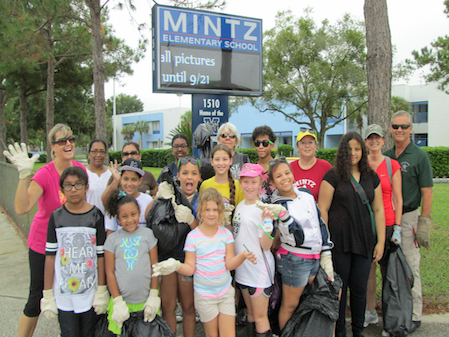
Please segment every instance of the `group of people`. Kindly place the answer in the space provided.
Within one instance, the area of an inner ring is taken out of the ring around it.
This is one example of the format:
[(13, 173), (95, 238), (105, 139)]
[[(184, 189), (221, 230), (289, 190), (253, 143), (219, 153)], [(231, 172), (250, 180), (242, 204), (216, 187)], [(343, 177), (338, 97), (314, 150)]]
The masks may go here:
[[(86, 167), (73, 160), (76, 140), (68, 126), (57, 123), (48, 136), (54, 159), (31, 176), (36, 157), (29, 158), (24, 144), (11, 144), (5, 154), (18, 169), (20, 178), (15, 197), (15, 207), (18, 214), (27, 213), (38, 203), (28, 239), (31, 283), (29, 297), (19, 323), (19, 336), (32, 336), (40, 313), (48, 317), (58, 317), (62, 336), (92, 336), (97, 315), (107, 313), (109, 331), (118, 335), (131, 312), (143, 311), (144, 321), (152, 321), (161, 308), (163, 318), (176, 335), (176, 304), (182, 304), (184, 336), (194, 337), (196, 309), (207, 336), (235, 336), (235, 303), (241, 293), (248, 312), (247, 325), (248, 336), (273, 336), (267, 310), (276, 272), (280, 274), (282, 282), (282, 298), (278, 316), (280, 329), (284, 328), (298, 306), (305, 287), (313, 281), (321, 265), (331, 282), (337, 273), (343, 282), (335, 336), (346, 336), (345, 315), (349, 287), (353, 336), (363, 336), (363, 327), (376, 322), (375, 303), (375, 269), (378, 261), (384, 274), (387, 242), (392, 240), (401, 246), (415, 277), (413, 292), (413, 331), (419, 327), (422, 313), (422, 299), (419, 272), (419, 246), (429, 246), (430, 215), (432, 200), (432, 172), (428, 156), (411, 141), (412, 121), (408, 112), (400, 111), (393, 115), (390, 128), (396, 146), (382, 154), (384, 131), (377, 125), (368, 126), (364, 140), (357, 132), (348, 132), (341, 139), (333, 167), (326, 161), (316, 158), (317, 139), (315, 130), (301, 129), (295, 140), (300, 159), (290, 163), (284, 158), (272, 158), (276, 135), (269, 126), (256, 127), (251, 137), (259, 158), (254, 164), (235, 150), (239, 142), (239, 135), (234, 125), (227, 123), (218, 128), (218, 144), (213, 148), (210, 161), (215, 175), (202, 181), (200, 161), (190, 156), (188, 138), (180, 133), (171, 140), (175, 162), (168, 164), (174, 183), (158, 180), (142, 168), (139, 145), (130, 141), (122, 149), (122, 165), (115, 162), (108, 167), (104, 164), (107, 148), (104, 140), (93, 140), (89, 146), (89, 163)], [(154, 233), (149, 224), (156, 209), (168, 203), (182, 229), (182, 240), (168, 244), (160, 231)], [(179, 191), (189, 202), (182, 204), (175, 196)], [(157, 251), (162, 243), (165, 251)]]

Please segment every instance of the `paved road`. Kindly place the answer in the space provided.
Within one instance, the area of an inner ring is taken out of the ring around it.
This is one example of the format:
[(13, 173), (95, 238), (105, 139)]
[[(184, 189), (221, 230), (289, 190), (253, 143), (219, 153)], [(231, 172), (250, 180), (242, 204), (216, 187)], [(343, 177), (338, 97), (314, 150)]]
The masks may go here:
[[(0, 211), (0, 313), (0, 336), (10, 337), (17, 336), (18, 326), (18, 321), (26, 301), (29, 283), (28, 256), (27, 258), (28, 251), (27, 246), (22, 235), (11, 223), (5, 214)], [(413, 337), (445, 337), (449, 336), (449, 314), (443, 315), (431, 315), (423, 317), (422, 326), (417, 332), (413, 334)], [(34, 337), (59, 337), (59, 327), (57, 322), (51, 322), (44, 318), (40, 319)], [(378, 324), (371, 326), (365, 330), (366, 337), (381, 336), (381, 323)], [(197, 323), (196, 337), (204, 337), (204, 332), (201, 323)], [(239, 328), (237, 334), (238, 337), (242, 337), (246, 336), (244, 328)], [(182, 331), (182, 325), (178, 323), (178, 331), (177, 336), (183, 336)]]

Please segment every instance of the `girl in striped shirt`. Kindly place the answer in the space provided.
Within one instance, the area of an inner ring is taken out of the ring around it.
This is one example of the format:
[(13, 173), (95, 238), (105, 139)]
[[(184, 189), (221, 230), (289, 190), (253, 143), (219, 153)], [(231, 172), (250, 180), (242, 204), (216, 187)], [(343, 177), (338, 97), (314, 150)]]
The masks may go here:
[(242, 264), (246, 258), (253, 263), (257, 263), (254, 254), (246, 250), (235, 256), (234, 251), (234, 240), (231, 232), (224, 227), (225, 219), (225, 206), (221, 195), (215, 188), (209, 188), (202, 192), (198, 204), (197, 212), (199, 219), (199, 226), (190, 232), (187, 236), (185, 247), (185, 264), (172, 258), (157, 264), (153, 265), (154, 275), (166, 275), (176, 271), (180, 274), (187, 276), (194, 275), (194, 296), (195, 306), (202, 322), (207, 336), (235, 336), (235, 302), (234, 295), (235, 291), (231, 284), (232, 279), (229, 272)]

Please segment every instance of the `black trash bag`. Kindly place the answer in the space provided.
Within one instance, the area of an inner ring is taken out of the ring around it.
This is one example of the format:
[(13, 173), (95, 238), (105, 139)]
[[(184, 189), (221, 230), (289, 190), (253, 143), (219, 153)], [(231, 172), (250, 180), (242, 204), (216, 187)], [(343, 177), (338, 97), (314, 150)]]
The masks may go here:
[(109, 322), (107, 318), (107, 314), (103, 314), (98, 316), (98, 320), (96, 324), (95, 335), (93, 336), (98, 337), (115, 337), (116, 335), (108, 329)]
[[(282, 334), (279, 325), (279, 312), (282, 300), (282, 278), (281, 273), (275, 272), (275, 283), (272, 287), (272, 294), (270, 298), (268, 312), (268, 316), (270, 324), (271, 329), (274, 334), (278, 335)], [(275, 260), (276, 264), (277, 264), (277, 260)], [(276, 269), (277, 271), (277, 265)]]
[[(178, 223), (175, 217), (174, 209), (170, 199), (157, 198), (154, 202), (146, 218), (147, 226), (153, 230), (155, 236), (158, 240), (158, 254), (162, 256), (171, 255), (174, 249), (185, 242), (185, 240), (190, 228), (186, 223)], [(181, 189), (174, 181), (170, 170), (168, 167), (164, 167), (160, 174), (161, 182), (165, 181), (172, 185), (174, 189), (175, 201), (177, 205), (181, 204), (187, 206), (193, 211), (193, 209), (189, 201), (183, 193)]]
[(337, 320), (339, 316), (339, 292), (342, 286), (342, 281), (338, 274), (334, 273), (335, 281), (331, 282), (328, 278), (326, 272), (320, 267), (317, 275), (312, 284), (307, 286), (301, 297), (300, 303), (290, 319), (287, 323), (282, 331), (281, 337), (307, 336), (328, 337), (332, 337), (334, 332), (334, 324)]
[(155, 318), (152, 322), (144, 322), (144, 316), (143, 311), (138, 311), (130, 313), (130, 318), (123, 323), (121, 337), (175, 337), (174, 333), (173, 333), (168, 325), (164, 319), (157, 314)]
[(201, 150), (200, 155), (200, 159), (210, 160), (211, 157), (212, 145), (211, 137), (215, 134), (215, 130), (217, 129), (218, 125), (217, 123), (202, 123), (198, 125), (193, 134), (193, 143), (195, 147)]
[(407, 336), (412, 326), (413, 304), (412, 294), (411, 290), (413, 286), (414, 280), (413, 274), (400, 247), (390, 241), (390, 249), (383, 282), (382, 300), (382, 304), (384, 328), (391, 336)]

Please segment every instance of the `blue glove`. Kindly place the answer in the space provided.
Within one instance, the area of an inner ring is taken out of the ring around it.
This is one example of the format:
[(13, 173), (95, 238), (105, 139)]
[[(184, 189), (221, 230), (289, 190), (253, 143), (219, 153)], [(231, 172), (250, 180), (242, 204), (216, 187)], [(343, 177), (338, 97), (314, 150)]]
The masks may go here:
[(398, 245), (402, 244), (401, 243), (401, 227), (398, 225), (394, 225), (393, 230), (393, 235), (392, 233), (391, 241)]

